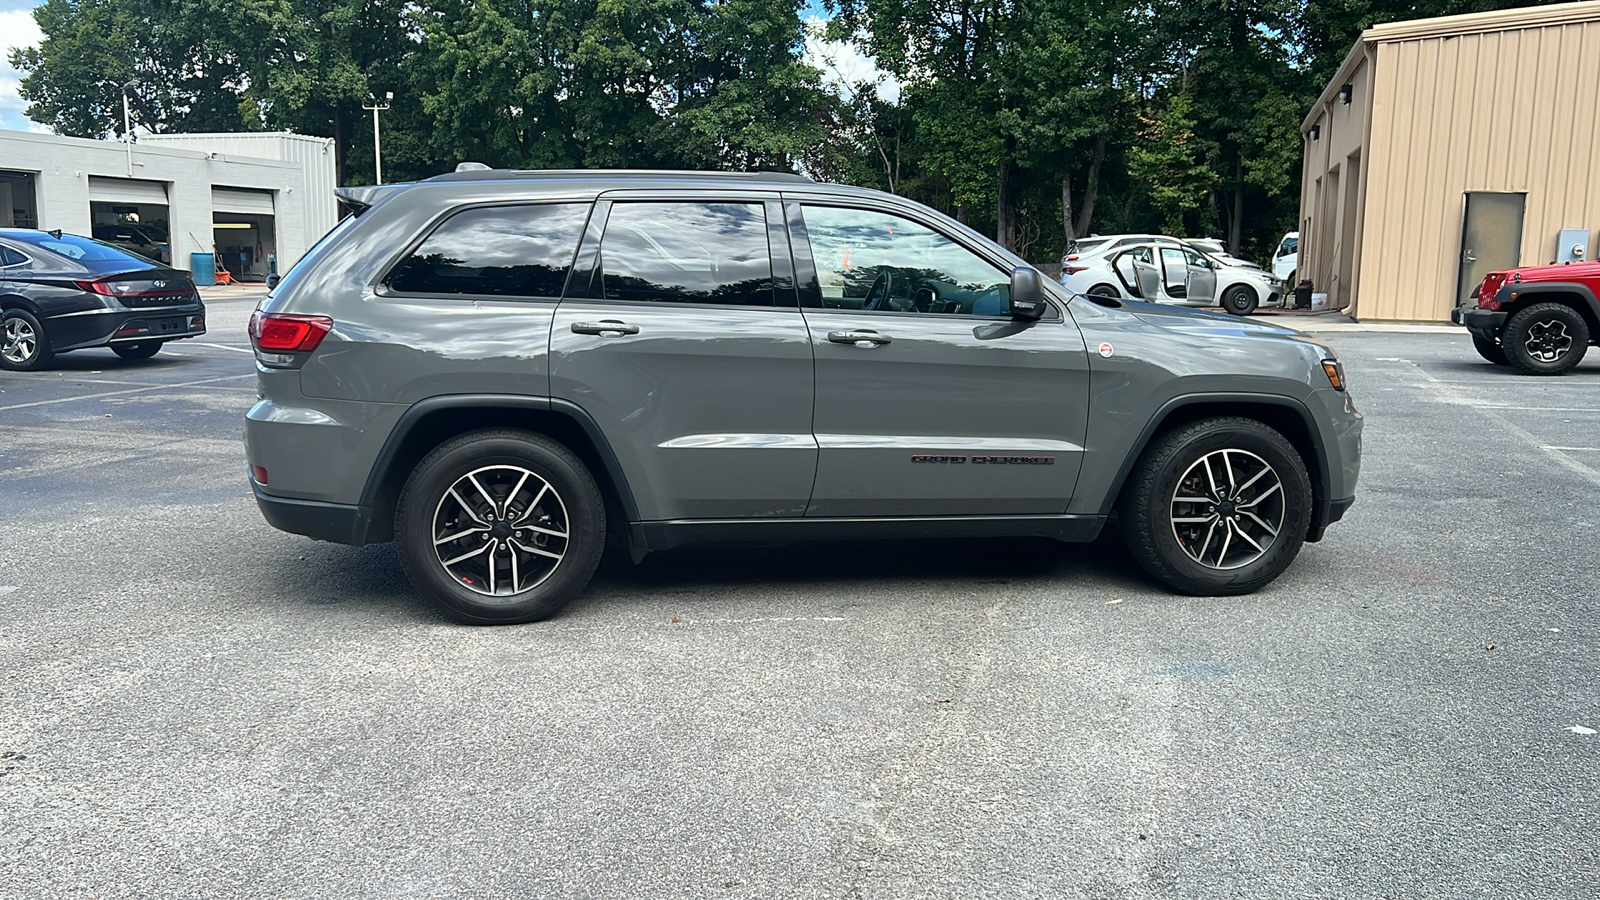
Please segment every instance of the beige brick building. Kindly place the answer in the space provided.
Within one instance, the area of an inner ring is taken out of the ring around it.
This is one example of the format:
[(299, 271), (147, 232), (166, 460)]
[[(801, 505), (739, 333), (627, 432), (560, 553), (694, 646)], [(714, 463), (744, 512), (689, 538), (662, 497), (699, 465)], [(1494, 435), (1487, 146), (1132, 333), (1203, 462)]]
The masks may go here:
[(1575, 247), (1594, 259), (1600, 231), (1600, 0), (1384, 24), (1365, 30), (1302, 124), (1304, 155), (1298, 279), (1310, 278), (1333, 305), (1369, 321), (1444, 321), (1489, 270), (1575, 258)]

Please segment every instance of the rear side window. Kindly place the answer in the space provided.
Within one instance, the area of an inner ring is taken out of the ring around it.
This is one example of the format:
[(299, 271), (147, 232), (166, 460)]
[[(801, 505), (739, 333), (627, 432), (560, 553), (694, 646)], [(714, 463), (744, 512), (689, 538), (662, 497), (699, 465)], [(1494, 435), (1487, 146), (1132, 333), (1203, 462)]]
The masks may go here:
[(0, 267), (4, 267), (21, 266), (27, 262), (27, 258), (22, 254), (3, 245), (0, 245)]
[(775, 306), (771, 263), (764, 208), (758, 203), (702, 203), (632, 202), (613, 205), (600, 248), (604, 298), (618, 300), (769, 306)]
[(588, 215), (590, 203), (560, 203), (478, 208), (466, 210), (447, 219), (393, 271), (387, 282), (390, 289), (405, 293), (543, 297), (560, 298)]

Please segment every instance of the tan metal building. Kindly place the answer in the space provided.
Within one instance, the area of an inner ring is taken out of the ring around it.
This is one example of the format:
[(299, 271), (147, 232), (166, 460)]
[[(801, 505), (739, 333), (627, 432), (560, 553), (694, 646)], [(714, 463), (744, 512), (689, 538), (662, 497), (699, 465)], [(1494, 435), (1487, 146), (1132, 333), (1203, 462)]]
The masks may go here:
[(1442, 321), (1494, 269), (1572, 259), (1578, 247), (1593, 258), (1600, 227), (1600, 0), (1375, 25), (1363, 33), (1301, 126), (1304, 146), (1298, 280), (1309, 278), (1334, 306), (1368, 321)]

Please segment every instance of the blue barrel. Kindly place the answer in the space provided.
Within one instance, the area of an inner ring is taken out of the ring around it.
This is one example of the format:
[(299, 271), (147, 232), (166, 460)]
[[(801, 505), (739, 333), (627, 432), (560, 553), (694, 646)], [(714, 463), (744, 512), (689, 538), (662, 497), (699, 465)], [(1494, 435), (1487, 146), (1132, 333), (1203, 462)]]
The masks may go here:
[(194, 284), (198, 286), (210, 286), (216, 284), (215, 254), (211, 253), (197, 253), (191, 253), (191, 271)]

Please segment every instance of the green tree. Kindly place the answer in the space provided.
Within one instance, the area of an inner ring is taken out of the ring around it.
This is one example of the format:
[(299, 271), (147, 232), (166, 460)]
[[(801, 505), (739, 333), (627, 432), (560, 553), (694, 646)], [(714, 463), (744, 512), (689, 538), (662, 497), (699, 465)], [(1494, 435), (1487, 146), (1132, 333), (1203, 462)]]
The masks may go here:
[(1169, 96), (1164, 104), (1139, 115), (1141, 126), (1137, 140), (1129, 150), (1129, 175), (1147, 185), (1149, 200), (1159, 213), (1165, 233), (1176, 235), (1186, 234), (1185, 217), (1199, 208), (1206, 191), (1220, 180), (1210, 165), (1216, 149), (1195, 134), (1195, 124), (1191, 117), (1193, 102), (1186, 93)]

